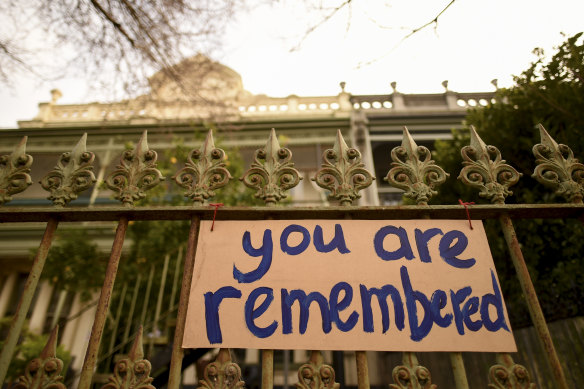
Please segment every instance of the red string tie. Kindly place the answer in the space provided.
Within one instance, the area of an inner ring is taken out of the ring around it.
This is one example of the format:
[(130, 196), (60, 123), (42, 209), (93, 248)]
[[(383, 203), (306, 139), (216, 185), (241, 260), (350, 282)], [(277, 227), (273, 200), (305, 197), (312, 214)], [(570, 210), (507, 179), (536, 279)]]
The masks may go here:
[(209, 205), (213, 207), (214, 207), (214, 212), (212, 224), (211, 229), (212, 232), (214, 229), (214, 225), (217, 212), (218, 208), (225, 205), (222, 203), (210, 203)]
[(458, 203), (464, 207), (466, 211), (467, 217), (469, 224), (471, 230), (473, 230), (470, 214), (469, 208), (468, 206), (476, 204), (473, 202), (463, 202), (460, 198)]

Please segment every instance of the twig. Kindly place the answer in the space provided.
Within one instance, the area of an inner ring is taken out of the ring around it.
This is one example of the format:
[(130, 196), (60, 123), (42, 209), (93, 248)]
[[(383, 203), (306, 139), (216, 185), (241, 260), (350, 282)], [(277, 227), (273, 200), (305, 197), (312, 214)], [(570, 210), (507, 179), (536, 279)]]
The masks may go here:
[(319, 22), (308, 29), (300, 40), (297, 45), (290, 49), (290, 52), (293, 52), (299, 50), (303, 43), (307, 38), (311, 34), (319, 27), (323, 24), (329, 20), (337, 13), (346, 6), (350, 4), (352, 0), (345, 0), (343, 3), (333, 9), (331, 13), (327, 15)]
[(435, 24), (435, 29), (437, 26), (439, 17), (457, 0), (451, 0), (433, 19), (421, 26), (412, 30), (406, 35), (387, 52), (380, 56), (374, 59), (370, 60), (366, 62), (361, 62), (355, 67), (358, 69), (365, 66), (371, 65), (371, 64), (380, 60), (390, 54), (394, 51), (406, 40), (412, 36), (416, 33), (433, 24)]

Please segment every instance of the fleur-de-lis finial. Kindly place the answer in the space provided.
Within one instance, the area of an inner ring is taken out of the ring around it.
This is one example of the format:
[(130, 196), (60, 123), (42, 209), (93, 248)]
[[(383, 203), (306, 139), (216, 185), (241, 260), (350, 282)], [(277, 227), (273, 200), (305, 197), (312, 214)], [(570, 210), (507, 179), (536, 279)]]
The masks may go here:
[(331, 366), (323, 363), (322, 355), (320, 351), (311, 351), (311, 357), (308, 363), (301, 365), (298, 370), (298, 382), (294, 385), (298, 389), (338, 389), (341, 385), (335, 381), (335, 371)]
[(568, 146), (561, 144), (557, 144), (553, 138), (549, 135), (543, 126), (539, 124), (541, 143), (537, 144), (533, 147), (533, 153), (535, 156), (537, 165), (532, 176), (541, 183), (554, 188), (557, 194), (563, 196), (568, 202), (581, 203), (584, 196), (584, 165), (580, 163), (574, 156), (572, 150)]
[(418, 360), (414, 353), (408, 352), (403, 352), (403, 365), (397, 366), (393, 369), (392, 376), (395, 383), (389, 385), (390, 389), (436, 389), (437, 385), (431, 383), (431, 375), (429, 370), (425, 367), (418, 364)]
[(294, 163), (291, 162), (292, 153), (289, 149), (280, 147), (274, 128), (272, 129), (267, 142), (264, 148), (256, 150), (254, 161), (240, 180), (247, 186), (256, 190), (255, 197), (264, 200), (267, 205), (272, 205), (286, 197), (286, 190), (295, 187), (302, 178), (294, 167)]
[(116, 199), (121, 200), (125, 206), (133, 206), (134, 202), (145, 197), (145, 192), (159, 184), (160, 180), (165, 180), (160, 171), (156, 169), (157, 153), (148, 148), (147, 139), (147, 132), (144, 131), (135, 149), (123, 152), (120, 163), (112, 173), (106, 178), (105, 182), (108, 188), (117, 192)]
[(479, 196), (489, 199), (492, 203), (503, 204), (506, 197), (513, 193), (508, 188), (517, 183), (521, 175), (511, 166), (505, 163), (501, 156), (500, 150), (494, 146), (487, 146), (478, 135), (474, 127), (470, 126), (470, 145), (462, 148), (461, 153), (463, 160), (463, 167), (458, 178), (466, 185), (480, 188)]
[(198, 389), (231, 389), (242, 388), (245, 386), (245, 382), (241, 380), (241, 369), (237, 364), (232, 362), (229, 349), (220, 349), (216, 360), (205, 367), (203, 380), (200, 381)]
[(60, 359), (56, 357), (56, 346), (58, 330), (58, 326), (56, 326), (51, 333), (44, 348), (39, 357), (29, 362), (25, 369), (25, 374), (18, 379), (9, 389), (66, 389), (65, 385), (62, 383), (63, 377), (61, 374), (63, 367), (63, 363)]
[(202, 205), (205, 200), (215, 195), (215, 189), (225, 186), (232, 177), (226, 167), (224, 161), (226, 157), (223, 150), (215, 147), (212, 134), (212, 130), (209, 130), (205, 141), (199, 150), (192, 150), (189, 156), (185, 167), (179, 170), (173, 178), (179, 185), (187, 190), (183, 195), (192, 199), (195, 205)]
[(50, 192), (48, 199), (58, 206), (63, 206), (76, 199), (78, 194), (91, 187), (96, 181), (93, 171), (92, 164), (95, 158), (94, 153), (86, 151), (86, 144), (87, 134), (85, 133), (71, 152), (63, 153), (60, 157), (55, 168), (46, 175), (40, 182), (41, 186), (46, 190)]
[(510, 355), (506, 353), (501, 353), (497, 355), (497, 364), (493, 366), (489, 369), (489, 389), (535, 389), (536, 385), (532, 383), (529, 373), (525, 367), (515, 363)]
[(438, 193), (434, 188), (444, 183), (449, 174), (447, 173), (431, 159), (431, 154), (428, 148), (416, 144), (405, 126), (403, 132), (402, 145), (392, 149), (391, 154), (392, 161), (391, 168), (385, 178), (391, 185), (404, 190), (407, 197), (415, 200), (418, 205), (426, 205), (432, 196)]
[(12, 200), (12, 195), (23, 191), (32, 184), (32, 180), (29, 174), (33, 160), (32, 156), (26, 154), (26, 146), (27, 138), (25, 135), (10, 155), (4, 155), (0, 156), (0, 205), (4, 204)]
[(364, 163), (361, 160), (361, 154), (356, 148), (349, 148), (343, 138), (341, 131), (337, 130), (337, 135), (333, 149), (326, 150), (323, 155), (323, 163), (321, 169), (317, 171), (313, 180), (321, 187), (330, 191), (329, 197), (335, 199), (339, 200), (341, 205), (348, 205), (352, 204), (353, 200), (360, 198), (359, 191), (370, 186), (375, 178), (372, 175), (365, 167)]
[(151, 363), (146, 359), (144, 359), (143, 344), (142, 340), (143, 330), (142, 326), (140, 326), (131, 349), (127, 358), (122, 359), (117, 362), (114, 367), (114, 373), (108, 379), (108, 383), (103, 385), (101, 389), (117, 389), (128, 388), (151, 389), (156, 389), (151, 383), (154, 379), (150, 377), (151, 367)]

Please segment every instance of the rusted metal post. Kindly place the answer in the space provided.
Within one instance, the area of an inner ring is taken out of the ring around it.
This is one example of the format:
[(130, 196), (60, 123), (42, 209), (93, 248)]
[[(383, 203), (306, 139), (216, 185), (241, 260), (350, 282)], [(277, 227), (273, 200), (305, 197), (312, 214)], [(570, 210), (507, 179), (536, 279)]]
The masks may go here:
[(95, 368), (97, 360), (97, 356), (101, 340), (115, 280), (124, 241), (128, 225), (128, 221), (127, 217), (122, 217), (119, 221), (112, 247), (109, 261), (106, 269), (106, 273), (99, 300), (84, 362), (81, 372), (78, 389), (88, 389), (91, 387), (93, 372)]
[(526, 264), (511, 219), (508, 215), (502, 215), (499, 220), (502, 228), (519, 281), (529, 309), (530, 315), (536, 329), (545, 351), (546, 356), (551, 367), (556, 382), (557, 388), (564, 389), (568, 389), (568, 385), (560, 362), (558, 357), (540, 305)]
[(464, 363), (461, 352), (449, 352), (453, 376), (454, 374), (455, 388), (458, 389), (469, 389), (468, 381), (465, 368)]
[[(405, 190), (404, 196), (413, 199), (420, 208), (428, 210), (428, 202), (437, 192), (435, 188), (444, 183), (449, 175), (431, 159), (431, 153), (426, 147), (417, 145), (408, 130), (404, 126), (401, 146), (395, 147), (391, 152), (392, 161), (391, 168), (384, 179), (393, 186)], [(463, 360), (460, 352), (449, 353), (456, 389), (469, 389)], [(403, 352), (403, 365), (394, 368), (394, 380), (396, 380), (396, 373), (410, 369), (419, 364), (416, 355), (411, 352)], [(421, 217), (425, 219), (430, 219), (430, 215), (424, 212)], [(430, 373), (425, 367), (421, 366), (422, 371), (428, 372), (426, 377), (430, 378)], [(427, 384), (429, 388), (435, 387), (429, 379)], [(395, 385), (390, 385), (391, 388), (398, 387)]]
[[(368, 187), (372, 184), (375, 179), (365, 166), (361, 159), (361, 154), (356, 148), (349, 148), (344, 139), (340, 130), (338, 130), (333, 148), (325, 151), (323, 155), (323, 162), (322, 166), (313, 179), (320, 187), (331, 191), (331, 197), (338, 200), (342, 206), (348, 207), (352, 205), (353, 201), (361, 197), (359, 191)], [(357, 369), (358, 389), (369, 389), (370, 385), (369, 377), (367, 356), (365, 351), (356, 351), (355, 354)], [(349, 219), (349, 215), (344, 216)]]
[(200, 217), (194, 216), (191, 220), (191, 224), (189, 233), (183, 273), (182, 284), (180, 293), (175, 332), (172, 351), (171, 363), (169, 373), (168, 389), (179, 389), (181, 382), (181, 370), (183, 357), (184, 353), (182, 347), (186, 318), (187, 308), (191, 286), (195, 261), (195, 257), (198, 241), (198, 235), (200, 224)]
[(357, 372), (358, 385), (358, 389), (370, 389), (370, 383), (368, 369), (368, 363), (367, 356), (365, 351), (356, 351), (355, 354), (356, 358)]
[(10, 362), (13, 356), (16, 345), (33, 298), (52, 242), (58, 225), (57, 219), (50, 218), (48, 222), (38, 250), (36, 254), (20, 300), (17, 309), (10, 326), (7, 338), (0, 355), (0, 388), (4, 382)]
[(273, 389), (273, 379), (274, 375), (273, 368), (273, 363), (274, 351), (265, 349), (261, 350), (262, 368), (262, 378), (261, 389)]
[[(517, 183), (521, 175), (511, 166), (505, 163), (501, 156), (500, 151), (494, 146), (487, 146), (482, 140), (472, 125), (470, 131), (470, 145), (462, 148), (463, 168), (460, 173), (459, 179), (466, 185), (478, 188), (480, 197), (488, 198), (493, 204), (503, 204), (506, 197), (512, 194), (509, 187)], [(558, 388), (568, 388), (566, 380), (560, 363), (554, 348), (553, 343), (530, 276), (510, 217), (507, 213), (503, 213), (499, 218), (506, 242), (524, 295), (526, 299), (531, 317), (546, 352), (547, 357), (555, 377)], [(555, 173), (552, 177), (560, 178), (562, 172), (561, 163), (554, 165), (551, 161), (545, 162), (545, 156), (549, 155), (548, 151), (559, 147), (542, 128), (542, 140), (547, 145), (535, 145), (534, 150), (538, 165), (535, 176), (545, 180), (549, 178), (544, 172), (551, 167)], [(562, 154), (558, 151), (555, 156), (559, 158)], [(569, 173), (565, 176), (570, 177)]]

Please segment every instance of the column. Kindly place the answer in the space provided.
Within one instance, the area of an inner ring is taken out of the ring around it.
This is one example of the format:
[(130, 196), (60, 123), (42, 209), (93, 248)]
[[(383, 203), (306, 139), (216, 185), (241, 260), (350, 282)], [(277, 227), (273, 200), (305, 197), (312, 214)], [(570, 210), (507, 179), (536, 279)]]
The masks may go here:
[(30, 319), (29, 328), (30, 331), (36, 334), (41, 334), (43, 330), (46, 319), (47, 313), (49, 308), (53, 290), (53, 286), (46, 280), (41, 283), (35, 303), (32, 309), (32, 314)]
[(0, 298), (0, 318), (3, 318), (5, 316), (10, 304), (16, 285), (18, 278), (18, 273), (14, 272), (7, 276), (2, 287)]

